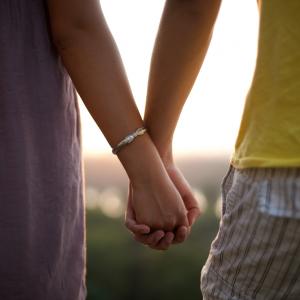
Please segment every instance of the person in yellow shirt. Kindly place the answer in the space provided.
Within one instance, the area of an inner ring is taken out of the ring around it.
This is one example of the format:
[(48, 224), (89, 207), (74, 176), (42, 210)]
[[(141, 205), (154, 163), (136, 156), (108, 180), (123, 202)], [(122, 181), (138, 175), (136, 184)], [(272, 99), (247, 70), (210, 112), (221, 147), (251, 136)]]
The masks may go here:
[[(223, 210), (218, 234), (211, 246), (209, 257), (201, 272), (201, 289), (205, 300), (238, 299), (300, 299), (300, 0), (260, 0), (258, 4), (260, 16), (260, 25), (257, 62), (252, 84), (247, 97), (241, 124), (228, 172), (222, 181), (222, 192)], [(161, 21), (152, 57), (144, 121), (149, 133), (157, 148), (167, 169), (176, 170), (172, 154), (172, 137), (182, 108), (203, 62), (208, 48), (221, 1), (217, 0), (192, 0), (188, 1), (168, 0), (166, 4)], [(129, 206), (129, 229), (135, 233), (137, 240), (156, 249), (160, 249), (159, 243), (153, 244), (157, 231), (145, 236), (139, 233)], [(164, 244), (165, 250), (173, 241)]]

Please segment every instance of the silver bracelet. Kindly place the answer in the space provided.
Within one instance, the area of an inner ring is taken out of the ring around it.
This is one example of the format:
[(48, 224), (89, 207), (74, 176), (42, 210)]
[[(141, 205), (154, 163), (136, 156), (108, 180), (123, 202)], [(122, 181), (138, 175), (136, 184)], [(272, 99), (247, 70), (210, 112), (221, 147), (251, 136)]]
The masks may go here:
[(117, 154), (123, 146), (127, 145), (131, 143), (135, 140), (135, 138), (144, 134), (148, 130), (144, 127), (140, 127), (134, 132), (128, 135), (122, 140), (117, 144), (117, 146), (112, 149), (112, 153), (115, 154)]

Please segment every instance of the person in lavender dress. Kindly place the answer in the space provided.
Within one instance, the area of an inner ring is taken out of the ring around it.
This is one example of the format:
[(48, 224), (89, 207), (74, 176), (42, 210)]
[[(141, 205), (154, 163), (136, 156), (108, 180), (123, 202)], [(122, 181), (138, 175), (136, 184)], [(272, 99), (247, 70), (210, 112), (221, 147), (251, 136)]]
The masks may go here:
[[(115, 44), (103, 16), (99, 1), (71, 0), (1, 0), (0, 5), (0, 197), (1, 204), (0, 215), (0, 299), (13, 300), (81, 300), (86, 298), (86, 257), (84, 183), (81, 147), (81, 131), (79, 111), (75, 88), (111, 146), (115, 147), (125, 137), (144, 125), (136, 106)], [(117, 155), (130, 179), (130, 196), (127, 223), (140, 233), (149, 233), (149, 227), (159, 233), (151, 241), (156, 248), (166, 249), (171, 242), (182, 242), (188, 234), (189, 228), (188, 214), (192, 207), (187, 208), (168, 173), (148, 132), (136, 137), (132, 143), (121, 148)], [(195, 219), (198, 212), (195, 204), (193, 214)], [(187, 184), (184, 191), (189, 191)]]

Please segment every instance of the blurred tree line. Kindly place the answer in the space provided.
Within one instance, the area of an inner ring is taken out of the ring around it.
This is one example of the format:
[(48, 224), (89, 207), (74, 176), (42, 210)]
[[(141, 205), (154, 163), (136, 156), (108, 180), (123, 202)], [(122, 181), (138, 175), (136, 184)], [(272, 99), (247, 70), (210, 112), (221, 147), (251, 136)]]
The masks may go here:
[(123, 225), (123, 219), (110, 218), (103, 215), (100, 210), (87, 209), (87, 276), (88, 300), (151, 300), (186, 299), (191, 300), (202, 299), (200, 291), (200, 271), (207, 258), (210, 245), (218, 230), (218, 220), (211, 205), (194, 225), (191, 235), (185, 243), (174, 246), (165, 252), (153, 250), (137, 243)]

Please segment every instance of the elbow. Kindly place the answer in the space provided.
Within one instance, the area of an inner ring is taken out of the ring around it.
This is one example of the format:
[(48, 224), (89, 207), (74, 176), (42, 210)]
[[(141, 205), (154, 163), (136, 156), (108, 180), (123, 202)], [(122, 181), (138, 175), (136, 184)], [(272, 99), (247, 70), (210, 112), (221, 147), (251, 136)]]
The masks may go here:
[(83, 42), (82, 39), (86, 41), (86, 37), (94, 37), (103, 26), (104, 22), (104, 17), (100, 6), (99, 1), (73, 1), (74, 5), (70, 6), (71, 1), (67, 1), (49, 0), (48, 6), (49, 26), (50, 31), (53, 43), (59, 50), (63, 50), (77, 43)]
[[(219, 8), (222, 1), (223, 0), (174, 0), (177, 2), (178, 6), (180, 6), (183, 11), (192, 17), (197, 17), (202, 16), (214, 10)], [(168, 0), (171, 1), (175, 1), (173, 0)]]
[(51, 31), (52, 41), (54, 45), (59, 52), (64, 50), (69, 47), (67, 46), (71, 43), (72, 45), (72, 40), (75, 38), (72, 38), (70, 32), (66, 31), (56, 30), (58, 29), (53, 30), (53, 28)]
[(51, 31), (52, 41), (55, 46), (59, 52), (67, 49), (75, 44), (78, 44), (81, 35), (84, 34), (84, 30), (77, 26), (72, 24), (68, 24), (57, 22), (53, 21), (55, 22), (51, 22)]
[(69, 20), (51, 20), (50, 23), (52, 38), (52, 40), (58, 51), (63, 51), (71, 47), (78, 46), (87, 41), (87, 38), (95, 39), (96, 35), (98, 34), (102, 27), (101, 20), (90, 20), (78, 18), (78, 19), (74, 18)]

